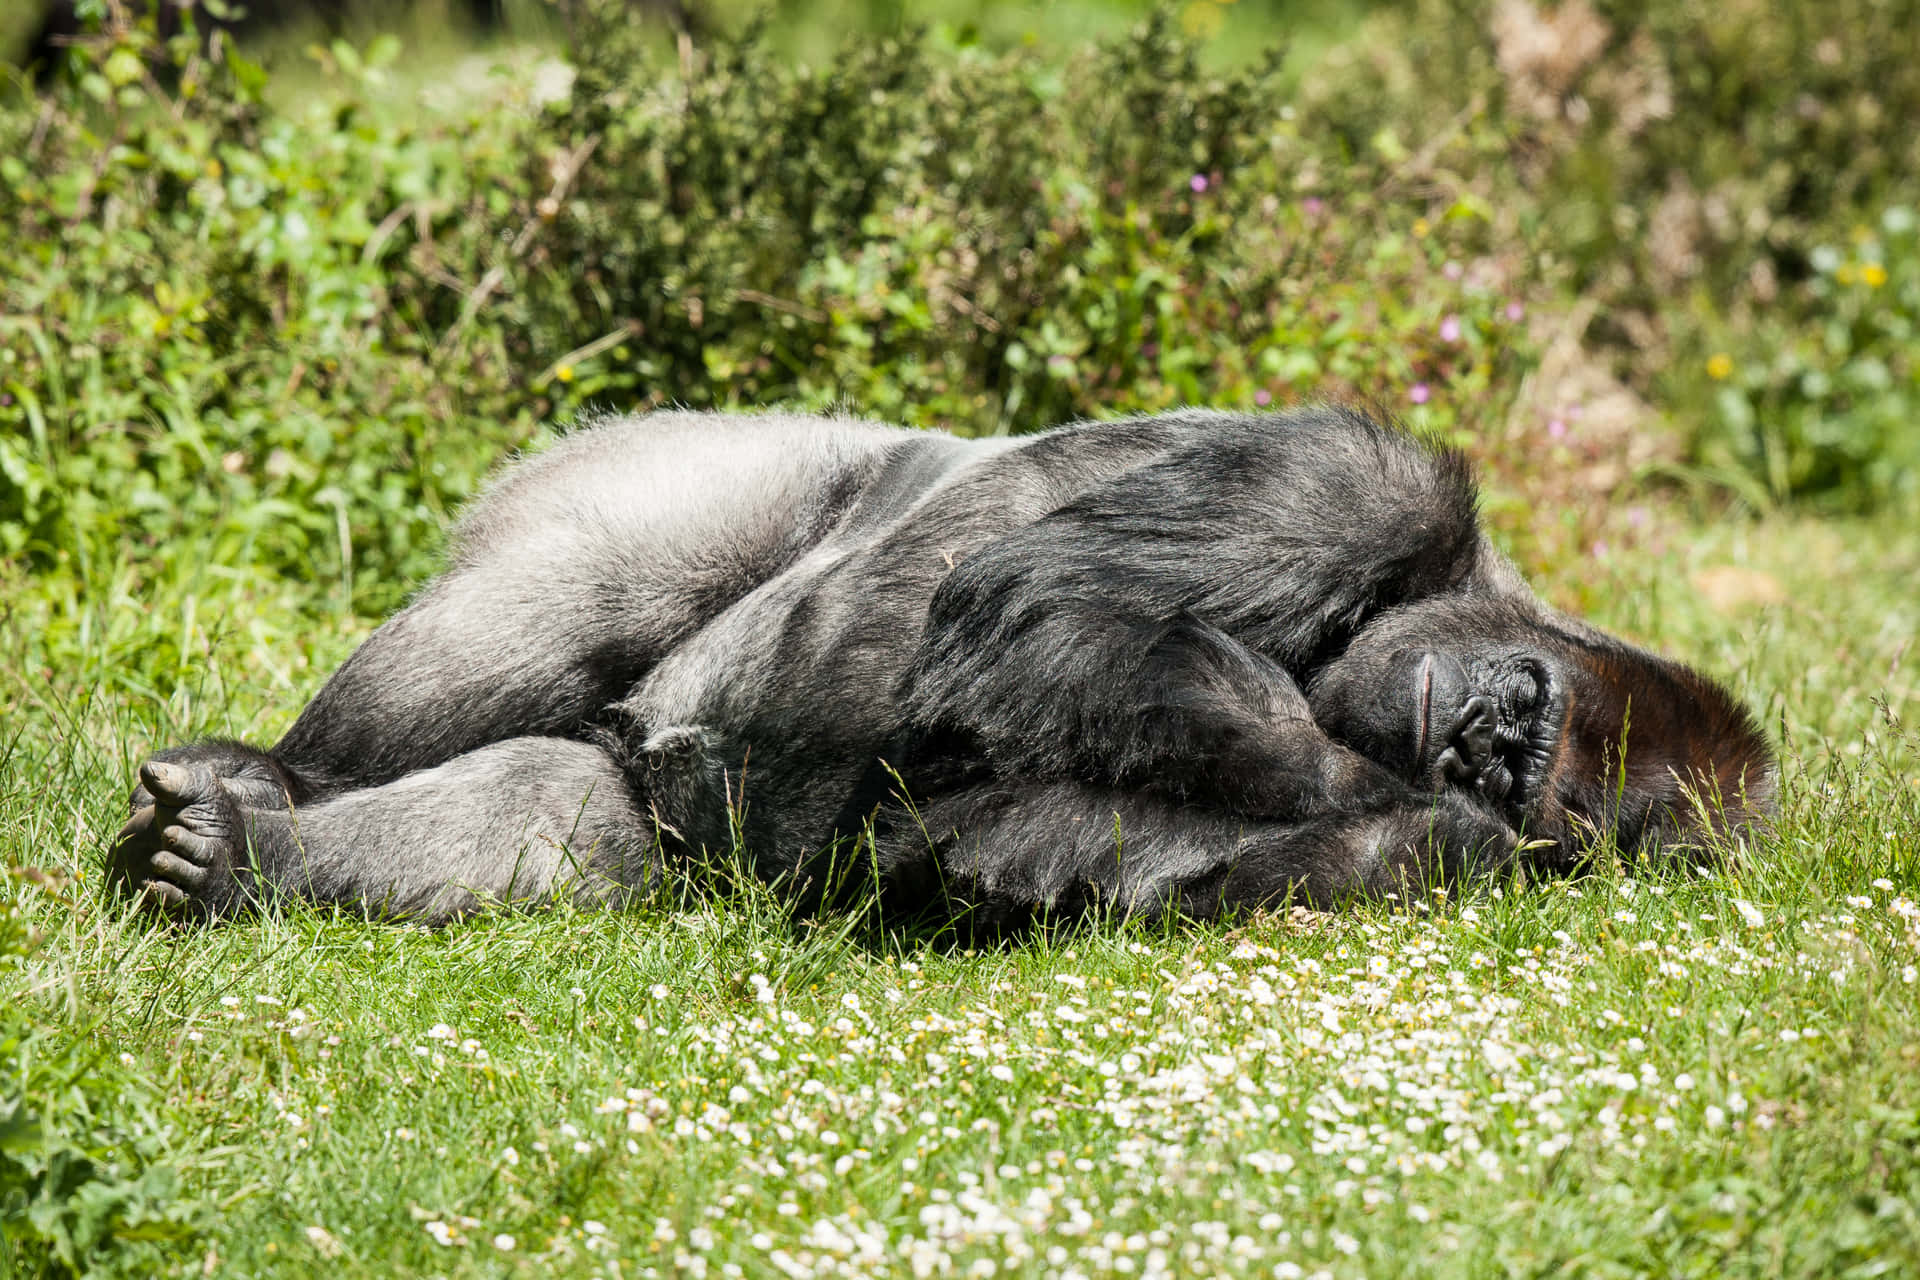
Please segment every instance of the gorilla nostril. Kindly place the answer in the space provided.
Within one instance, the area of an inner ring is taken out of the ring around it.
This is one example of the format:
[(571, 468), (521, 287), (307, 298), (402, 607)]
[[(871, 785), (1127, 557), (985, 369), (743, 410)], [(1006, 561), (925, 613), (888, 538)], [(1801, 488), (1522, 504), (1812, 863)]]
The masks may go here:
[(1460, 746), (1448, 746), (1435, 760), (1441, 776), (1450, 785), (1471, 785), (1477, 778), (1479, 769), (1465, 758)]
[(1449, 740), (1464, 764), (1477, 774), (1485, 769), (1492, 761), (1495, 741), (1496, 719), (1492, 701), (1484, 695), (1474, 695), (1466, 700)]

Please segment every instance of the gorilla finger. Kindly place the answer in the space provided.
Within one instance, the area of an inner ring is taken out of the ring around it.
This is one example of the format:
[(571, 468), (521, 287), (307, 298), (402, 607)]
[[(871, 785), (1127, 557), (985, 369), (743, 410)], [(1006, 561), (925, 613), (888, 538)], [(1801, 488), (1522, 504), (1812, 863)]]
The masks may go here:
[(143, 783), (162, 807), (180, 808), (217, 799), (221, 795), (219, 779), (208, 766), (150, 760), (141, 765), (140, 776)]
[(149, 861), (149, 866), (155, 874), (154, 882), (165, 882), (190, 891), (198, 891), (206, 885), (210, 873), (206, 868), (163, 850), (152, 855)]

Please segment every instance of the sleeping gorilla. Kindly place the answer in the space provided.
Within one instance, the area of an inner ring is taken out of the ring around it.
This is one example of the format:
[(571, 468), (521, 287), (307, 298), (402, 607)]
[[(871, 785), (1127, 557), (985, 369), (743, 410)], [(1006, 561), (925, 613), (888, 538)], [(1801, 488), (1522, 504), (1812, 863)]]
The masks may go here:
[(957, 899), (989, 928), (1100, 902), (1119, 910), (1211, 916), (1288, 897), (1321, 903), (1509, 865), (1570, 866), (1582, 838), (1608, 831), (1627, 849), (1736, 829), (1766, 811), (1775, 766), (1751, 719), (1718, 685), (1543, 606), (1480, 531), (1466, 462), (1347, 410), (1254, 416), (1196, 411), (1068, 427), (1028, 438), (971, 441), (841, 419), (672, 413), (602, 422), (509, 469), (456, 530), (449, 569), (351, 656), (271, 751), (215, 740), (162, 752), (144, 765), (110, 864), (115, 882), (177, 912), (216, 917), (281, 895), (439, 921), (489, 900), (613, 900), (653, 879), (668, 859), (742, 842), (757, 873), (817, 898), (827, 859), (857, 846), (868, 878), (902, 906)]

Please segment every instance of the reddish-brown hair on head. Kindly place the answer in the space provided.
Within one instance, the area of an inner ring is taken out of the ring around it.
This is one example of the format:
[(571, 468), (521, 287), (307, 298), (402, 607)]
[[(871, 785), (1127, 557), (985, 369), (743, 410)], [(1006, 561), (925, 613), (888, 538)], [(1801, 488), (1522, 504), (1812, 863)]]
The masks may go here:
[(1543, 815), (1548, 826), (1609, 831), (1620, 849), (1681, 844), (1721, 845), (1771, 814), (1777, 783), (1777, 764), (1772, 751), (1750, 714), (1725, 688), (1689, 668), (1617, 642), (1577, 641), (1570, 655), (1568, 705), (1548, 803), (1562, 812)]

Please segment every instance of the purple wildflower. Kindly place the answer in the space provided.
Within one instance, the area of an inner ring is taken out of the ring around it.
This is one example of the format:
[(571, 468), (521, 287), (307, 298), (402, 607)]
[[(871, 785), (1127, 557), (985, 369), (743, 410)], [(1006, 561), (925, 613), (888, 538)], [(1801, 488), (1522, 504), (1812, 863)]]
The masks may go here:
[(1196, 172), (1190, 179), (1189, 184), (1191, 190), (1196, 194), (1205, 192), (1208, 188), (1209, 184), (1207, 176)]
[(1266, 407), (1271, 403), (1272, 397), (1270, 392), (1264, 389), (1260, 389), (1255, 392), (1254, 397), (1254, 401), (1257, 406)]
[(1409, 392), (1409, 399), (1416, 405), (1423, 405), (1427, 403), (1432, 395), (1429, 385), (1425, 382), (1418, 382), (1413, 385)]
[(1439, 327), (1439, 336), (1443, 342), (1454, 343), (1460, 340), (1462, 331), (1458, 316), (1450, 314), (1444, 318)]
[(1509, 322), (1518, 322), (1525, 316), (1525, 308), (1521, 302), (1515, 300), (1509, 302), (1505, 309), (1505, 316)]
[(1566, 424), (1562, 419), (1555, 417), (1548, 422), (1547, 429), (1550, 438), (1557, 440), (1564, 438), (1568, 429)]
[(1302, 203), (1303, 210), (1310, 216), (1317, 217), (1324, 211), (1325, 205), (1323, 200), (1316, 196), (1309, 196)]

